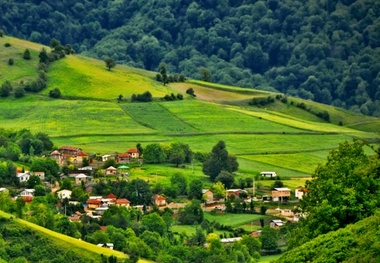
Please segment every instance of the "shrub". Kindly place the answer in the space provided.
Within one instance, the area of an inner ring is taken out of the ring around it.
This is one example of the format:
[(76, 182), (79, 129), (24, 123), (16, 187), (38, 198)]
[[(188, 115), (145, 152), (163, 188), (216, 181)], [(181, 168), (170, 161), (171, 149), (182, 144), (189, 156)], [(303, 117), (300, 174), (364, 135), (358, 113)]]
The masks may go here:
[(196, 97), (195, 93), (193, 88), (188, 88), (186, 91), (186, 93), (194, 97)]
[(4, 44), (5, 47), (10, 47), (11, 45), (11, 44), (7, 42), (7, 43)]
[(4, 31), (2, 30), (0, 30), (0, 37), (3, 37), (4, 35)]
[(61, 93), (59, 89), (58, 88), (54, 88), (54, 89), (49, 91), (49, 97), (54, 98), (59, 98), (61, 97)]
[(0, 96), (3, 97), (8, 97), (10, 93), (10, 92), (13, 88), (10, 82), (8, 81), (6, 81), (0, 88)]
[(14, 94), (15, 98), (20, 98), (25, 96), (25, 91), (24, 87), (21, 86), (15, 89), (15, 93)]
[(31, 54), (29, 49), (25, 49), (24, 53), (23, 54), (23, 58), (26, 60), (30, 60), (31, 58)]
[(9, 58), (8, 61), (8, 65), (14, 65), (14, 59), (13, 58)]
[(177, 99), (179, 100), (183, 100), (183, 95), (179, 93), (177, 95)]

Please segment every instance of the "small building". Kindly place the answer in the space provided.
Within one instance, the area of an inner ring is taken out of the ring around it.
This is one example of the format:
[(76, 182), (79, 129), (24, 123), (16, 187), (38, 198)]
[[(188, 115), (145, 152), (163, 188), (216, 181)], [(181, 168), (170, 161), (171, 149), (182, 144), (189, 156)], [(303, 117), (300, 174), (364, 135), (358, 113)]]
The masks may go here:
[(106, 210), (108, 210), (108, 207), (97, 207), (99, 208), (95, 208), (96, 213), (99, 215), (103, 215)]
[(35, 192), (35, 190), (33, 189), (24, 189), (24, 190), (20, 192), (19, 196), (24, 197), (33, 197)]
[(156, 195), (152, 197), (152, 203), (156, 205), (157, 206), (166, 206), (167, 202), (166, 204), (166, 198), (160, 195)]
[(214, 198), (213, 193), (211, 190), (207, 189), (202, 189), (202, 195), (204, 198), (206, 203), (208, 203), (213, 202)]
[(105, 154), (107, 155), (103, 155), (102, 158), (102, 162), (105, 162), (110, 159), (113, 159), (113, 156), (109, 154)]
[(129, 149), (126, 153), (130, 155), (130, 158), (134, 159), (138, 159), (140, 157), (139, 152), (137, 148), (133, 148)]
[(285, 200), (286, 200), (290, 197), (291, 191), (289, 188), (274, 188), (274, 190), (272, 190), (272, 197), (274, 201), (277, 197), (281, 202)]
[(85, 184), (88, 180), (88, 177), (90, 177), (82, 173), (81, 173), (75, 176), (75, 184), (80, 185), (82, 182), (82, 180)]
[(290, 209), (283, 209), (280, 211), (281, 215), (281, 216), (288, 217), (293, 217), (294, 215), (293, 211)]
[(93, 167), (91, 166), (85, 166), (77, 169), (80, 171), (93, 171)]
[(104, 244), (100, 243), (96, 246), (108, 248), (112, 250), (113, 250), (113, 245), (114, 247), (113, 243), (108, 243)]
[(282, 220), (276, 219), (272, 220), (271, 220), (269, 225), (270, 225), (271, 228), (277, 229), (281, 228), (284, 224)]
[(87, 207), (90, 209), (95, 209), (101, 207), (102, 204), (101, 200), (97, 199), (88, 199), (87, 202)]
[(69, 199), (71, 198), (72, 191), (70, 190), (63, 189), (65, 190), (58, 191), (57, 194), (58, 198), (61, 200), (66, 198)]
[(23, 173), (19, 173), (16, 175), (20, 183), (26, 182), (28, 181), (30, 177), (30, 173), (29, 172), (25, 172)]
[(55, 160), (58, 164), (61, 164), (63, 160), (62, 157), (61, 153), (59, 151), (55, 150), (56, 151), (53, 151), (50, 155), (51, 158)]
[(298, 187), (295, 191), (295, 198), (299, 199), (299, 200), (303, 198), (303, 194), (304, 195), (306, 191), (304, 190), (307, 190), (303, 187)]
[(121, 153), (117, 155), (117, 162), (120, 163), (129, 163), (130, 159), (130, 154), (126, 153)]
[(83, 159), (85, 158), (88, 159), (88, 156), (85, 152), (81, 151), (79, 152), (78, 153), (78, 154), (76, 158), (76, 162), (79, 163), (83, 163)]
[(109, 194), (108, 194), (106, 198), (107, 198), (114, 202), (117, 198), (117, 196), (111, 193)]
[(272, 178), (277, 176), (276, 172), (270, 171), (264, 171), (260, 173), (262, 177), (271, 178)]
[(117, 173), (117, 168), (116, 168), (112, 166), (108, 167), (105, 171), (105, 174), (108, 175), (116, 175)]
[(222, 244), (232, 244), (232, 243), (240, 241), (242, 238), (243, 237), (235, 237), (233, 238), (223, 238), (220, 240)]
[(32, 175), (37, 176), (39, 177), (41, 181), (45, 180), (45, 172), (41, 171), (42, 172), (32, 172)]
[(116, 199), (115, 204), (116, 206), (121, 207), (128, 207), (126, 208), (130, 207), (130, 201), (124, 198), (120, 198), (122, 199)]
[(245, 190), (239, 189), (228, 189), (227, 191), (226, 189), (226, 194), (227, 198), (231, 196), (232, 195), (233, 195), (237, 198), (239, 198), (239, 196), (241, 193), (245, 193), (247, 194), (249, 193)]

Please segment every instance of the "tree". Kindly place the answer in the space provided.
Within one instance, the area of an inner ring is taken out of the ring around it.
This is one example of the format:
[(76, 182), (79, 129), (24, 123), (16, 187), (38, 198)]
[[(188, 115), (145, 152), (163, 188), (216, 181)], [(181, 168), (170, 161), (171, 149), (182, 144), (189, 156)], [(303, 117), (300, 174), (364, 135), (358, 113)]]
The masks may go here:
[(279, 239), (277, 230), (268, 226), (265, 226), (262, 230), (260, 236), (260, 240), (262, 244), (262, 249), (272, 251), (277, 249), (278, 247), (278, 241)]
[(25, 49), (24, 53), (23, 54), (23, 58), (26, 60), (30, 60), (31, 58), (31, 54), (29, 49)]
[(142, 219), (142, 225), (146, 227), (150, 231), (159, 233), (162, 237), (165, 234), (167, 227), (165, 223), (165, 222), (160, 215), (155, 212), (144, 216)]
[(201, 80), (205, 81), (210, 82), (212, 77), (211, 72), (206, 68), (202, 67), (199, 69), (199, 73), (201, 77)]
[(226, 195), (225, 185), (222, 182), (218, 181), (212, 186), (212, 190), (213, 192), (214, 198), (219, 199), (224, 198)]
[(189, 187), (188, 194), (190, 199), (196, 199), (201, 200), (202, 198), (202, 192), (203, 186), (202, 181), (198, 179), (195, 179), (190, 182)]
[(37, 185), (41, 185), (41, 181), (39, 176), (33, 175), (32, 174), (29, 178), (29, 180), (27, 182), (27, 187), (29, 188), (33, 188)]
[(8, 65), (12, 66), (13, 64), (14, 66), (14, 59), (13, 58), (9, 58), (8, 61)]
[(44, 64), (48, 63), (48, 56), (47, 52), (45, 48), (42, 48), (39, 54), (39, 62), (42, 63), (46, 63)]
[(116, 62), (111, 58), (105, 58), (104, 61), (108, 70), (110, 71), (112, 67), (113, 68), (116, 67)]
[(185, 161), (185, 153), (184, 151), (178, 144), (174, 143), (172, 145), (171, 143), (171, 148), (169, 152), (169, 162), (175, 164), (176, 166), (177, 167)]
[(9, 81), (5, 81), (0, 88), (0, 96), (3, 97), (8, 97), (13, 88), (11, 83)]
[(201, 207), (201, 202), (198, 200), (192, 200), (191, 204), (190, 204), (184, 207), (186, 208), (180, 210), (178, 216), (178, 220), (181, 224), (188, 225), (199, 224), (204, 220), (204, 216), (203, 211)]
[(308, 217), (304, 222), (304, 233), (310, 238), (326, 233), (356, 222), (373, 214), (376, 208), (380, 207), (380, 201), (377, 197), (380, 193), (380, 175), (378, 171), (380, 164), (378, 152), (372, 157), (365, 155), (363, 148), (363, 142), (356, 140), (352, 143), (346, 142), (340, 144), (338, 148), (330, 152), (324, 165), (319, 165), (312, 175), (312, 180), (306, 182), (307, 193), (300, 203), (301, 208), (303, 212), (308, 213)]
[(187, 181), (185, 176), (180, 173), (176, 173), (170, 178), (171, 184), (171, 185), (177, 187), (178, 189), (178, 193), (181, 195), (185, 195), (187, 191)]
[(165, 63), (161, 63), (159, 66), (159, 70), (163, 84), (166, 85), (168, 82), (167, 67)]
[(227, 188), (231, 188), (234, 183), (234, 178), (232, 174), (226, 171), (221, 171), (215, 179), (216, 182), (220, 182)]
[(142, 156), (143, 154), (143, 148), (141, 144), (142, 143), (137, 143), (136, 146), (137, 151), (138, 149), (139, 156)]
[(24, 87), (20, 86), (16, 88), (14, 94), (15, 98), (20, 98), (25, 96), (25, 91)]
[(188, 88), (186, 91), (186, 93), (194, 97), (196, 97), (195, 92), (193, 88)]
[(160, 144), (156, 143), (152, 144), (150, 144), (145, 147), (144, 154), (144, 161), (148, 163), (161, 163), (165, 161), (166, 159), (166, 155), (163, 149)]
[(204, 173), (210, 176), (210, 179), (214, 181), (215, 179), (222, 170), (224, 170), (231, 173), (232, 172), (236, 171), (238, 168), (238, 163), (235, 156), (229, 156), (227, 149), (226, 151), (226, 146), (224, 142), (225, 141), (219, 141), (213, 148), (209, 157), (205, 161), (203, 164), (203, 168), (202, 169)]
[(243, 235), (241, 241), (241, 243), (245, 245), (248, 249), (250, 254), (253, 255), (256, 253), (258, 253), (260, 250), (262, 245), (261, 244), (259, 240), (250, 235)]

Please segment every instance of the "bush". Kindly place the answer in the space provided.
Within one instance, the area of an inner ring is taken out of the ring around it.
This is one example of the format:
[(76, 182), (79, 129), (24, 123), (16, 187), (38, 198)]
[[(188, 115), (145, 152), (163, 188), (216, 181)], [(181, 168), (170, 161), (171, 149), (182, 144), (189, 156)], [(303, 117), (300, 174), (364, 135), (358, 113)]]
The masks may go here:
[(49, 91), (49, 97), (54, 98), (59, 98), (61, 97), (61, 93), (59, 89), (58, 88), (54, 88), (54, 89)]
[(15, 89), (15, 93), (14, 94), (15, 98), (20, 98), (25, 96), (25, 91), (23, 87), (21, 86)]
[(8, 81), (6, 81), (0, 88), (0, 96), (3, 97), (8, 97), (10, 93), (10, 92), (13, 88), (10, 82)]
[(2, 30), (0, 30), (0, 37), (3, 37), (4, 35), (4, 31)]
[(13, 58), (9, 58), (8, 61), (8, 65), (14, 65), (14, 59)]
[(5, 47), (10, 47), (11, 45), (11, 44), (7, 42), (7, 43), (4, 44)]
[(29, 50), (30, 49), (25, 49), (25, 50), (23, 54), (23, 58), (26, 60), (30, 60), (31, 58), (31, 54)]
[(194, 97), (196, 97), (195, 93), (193, 88), (188, 88), (186, 91), (186, 93)]

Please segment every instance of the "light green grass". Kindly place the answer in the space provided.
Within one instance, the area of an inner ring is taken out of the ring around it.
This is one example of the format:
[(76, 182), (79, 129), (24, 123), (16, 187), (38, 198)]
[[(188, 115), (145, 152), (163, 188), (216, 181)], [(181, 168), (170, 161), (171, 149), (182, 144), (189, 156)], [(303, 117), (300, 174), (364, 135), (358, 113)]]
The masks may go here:
[[(31, 80), (32, 80), (38, 76), (38, 70), (37, 70), (39, 59), (38, 57), (39, 51), (42, 47), (42, 45), (34, 44), (29, 42), (6, 36), (0, 39), (0, 86), (6, 81), (10, 81), (14, 85), (19, 84), (21, 80), (25, 82)], [(26, 48), (30, 49), (31, 55), (31, 60), (23, 60), (23, 54)], [(8, 59), (13, 57), (14, 61), (14, 65), (10, 66), (8, 64)], [(10, 43), (12, 47), (5, 47), (4, 44), (6, 43)]]
[[(49, 79), (48, 82), (49, 88), (59, 88), (63, 96), (86, 98), (104, 99), (115, 100), (121, 94), (129, 100), (132, 94), (140, 94), (148, 90), (152, 93), (153, 97), (162, 97), (167, 94), (171, 94), (171, 89), (155, 81), (148, 77), (140, 75), (126, 66), (118, 65), (110, 71), (107, 70), (103, 61), (81, 56), (73, 55), (57, 61), (52, 64), (48, 74)], [(48, 90), (44, 90), (42, 94), (48, 94)]]
[(0, 111), (1, 127), (11, 129), (28, 128), (33, 132), (42, 131), (52, 136), (61, 136), (70, 135), (70, 136), (98, 134), (129, 134), (152, 133), (152, 130), (141, 125), (136, 122), (123, 111), (117, 104), (113, 103), (94, 101), (71, 101), (64, 100), (25, 102), (21, 99), (16, 103), (12, 100), (0, 100), (0, 107), (3, 109)]
[(204, 213), (204, 216), (206, 220), (218, 222), (220, 224), (222, 224), (234, 227), (238, 227), (245, 224), (253, 222), (265, 217), (266, 216), (254, 214), (228, 214), (212, 215), (209, 213)]
[(263, 256), (261, 256), (258, 262), (261, 263), (268, 263), (273, 262), (281, 257), (281, 254), (277, 255)]

